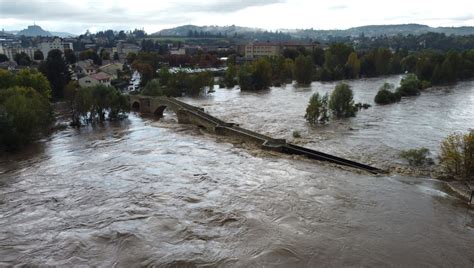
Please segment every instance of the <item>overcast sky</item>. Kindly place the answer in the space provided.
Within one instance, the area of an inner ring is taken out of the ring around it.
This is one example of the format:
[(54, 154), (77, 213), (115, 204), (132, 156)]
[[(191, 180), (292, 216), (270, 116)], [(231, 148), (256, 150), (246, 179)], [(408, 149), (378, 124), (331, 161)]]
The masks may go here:
[(144, 28), (149, 34), (163, 29), (186, 24), (205, 25), (235, 25), (262, 28), (271, 30), (297, 28), (332, 29), (343, 29), (362, 25), (381, 24), (418, 23), (434, 26), (474, 26), (474, 0), (454, 0), (446, 1), (430, 0), (398, 0), (394, 1), (344, 0), (219, 0), (136, 0), (130, 1), (118, 0), (0, 0), (0, 27), (6, 30), (18, 30), (35, 23), (50, 31), (64, 31), (77, 34), (85, 32), (88, 28), (91, 32), (108, 29), (125, 29)]

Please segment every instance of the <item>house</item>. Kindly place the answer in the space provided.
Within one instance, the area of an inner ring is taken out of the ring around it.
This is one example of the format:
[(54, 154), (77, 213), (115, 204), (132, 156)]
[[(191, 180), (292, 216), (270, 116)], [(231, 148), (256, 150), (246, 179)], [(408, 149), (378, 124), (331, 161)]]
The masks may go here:
[(186, 55), (186, 49), (183, 47), (176, 49), (172, 49), (169, 51), (171, 55)]
[[(115, 50), (118, 52), (116, 53), (128, 55), (130, 53), (138, 53), (141, 49), (141, 47), (137, 45), (128, 43), (124, 43), (121, 41), (119, 41)], [(114, 51), (113, 49), (112, 51)]]
[(89, 60), (78, 61), (76, 64), (76, 68), (74, 70), (76, 74), (81, 75), (90, 75), (97, 72), (98, 68), (93, 62), (91, 59), (87, 59)]
[(102, 85), (109, 86), (111, 85), (111, 76), (104, 72), (99, 72), (81, 78), (77, 81), (81, 87), (90, 87), (98, 85)]
[(108, 74), (112, 77), (112, 80), (117, 79), (118, 75), (118, 71), (119, 72), (123, 70), (123, 64), (121, 63), (109, 63), (111, 64), (104, 65), (100, 67), (99, 66), (99, 71), (104, 72)]

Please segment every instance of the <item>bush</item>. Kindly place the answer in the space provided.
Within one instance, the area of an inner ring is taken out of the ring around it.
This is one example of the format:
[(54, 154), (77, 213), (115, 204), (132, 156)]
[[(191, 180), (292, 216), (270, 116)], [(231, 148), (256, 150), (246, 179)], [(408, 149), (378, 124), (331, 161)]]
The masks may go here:
[(389, 104), (397, 102), (401, 100), (401, 95), (397, 92), (395, 93), (389, 90), (394, 88), (393, 84), (385, 83), (379, 90), (376, 96), (374, 101), (378, 104), (383, 105)]
[(346, 83), (342, 83), (337, 85), (335, 89), (332, 93), (329, 102), (329, 107), (335, 117), (342, 118), (352, 117), (356, 115), (357, 109), (354, 104), (353, 93), (349, 85), (345, 84)]
[(464, 178), (474, 178), (474, 130), (472, 130), (467, 134), (456, 133), (450, 135), (441, 143), (440, 163), (443, 167), (446, 172), (451, 175)]
[(432, 164), (433, 162), (432, 158), (428, 158), (429, 153), (430, 153), (428, 149), (426, 148), (421, 148), (417, 149), (412, 149), (400, 152), (400, 156), (403, 158), (408, 161), (409, 164), (413, 166), (421, 166), (427, 164)]
[(328, 108), (327, 109), (328, 103), (328, 95), (326, 94), (322, 97), (320, 97), (319, 93), (314, 93), (311, 97), (308, 105), (306, 111), (305, 118), (308, 122), (313, 124), (319, 122), (323, 123), (327, 121), (329, 119), (327, 114)]
[(301, 136), (300, 132), (295, 130), (292, 134), (293, 138), (301, 138)]

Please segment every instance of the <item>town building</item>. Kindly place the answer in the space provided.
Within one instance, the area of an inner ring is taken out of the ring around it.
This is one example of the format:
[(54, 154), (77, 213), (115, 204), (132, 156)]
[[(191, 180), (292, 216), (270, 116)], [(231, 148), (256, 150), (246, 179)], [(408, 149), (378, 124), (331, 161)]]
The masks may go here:
[(98, 72), (78, 79), (78, 82), (81, 87), (90, 87), (98, 85), (102, 85), (109, 86), (111, 85), (111, 80), (112, 80), (110, 75), (104, 72)]
[(321, 45), (317, 42), (252, 42), (244, 45), (244, 54), (246, 59), (251, 59), (268, 56), (268, 57), (281, 55), (284, 49), (296, 49), (300, 47), (303, 47), (308, 50), (313, 50)]
[(45, 41), (40, 43), (39, 45), (39, 49), (43, 54), (45, 58), (47, 57), (48, 53), (52, 50), (57, 49), (64, 53), (64, 50), (67, 49), (73, 50), (73, 44), (74, 43), (62, 41), (64, 40), (60, 38), (54, 38), (53, 40)]
[(128, 55), (130, 53), (138, 53), (141, 49), (141, 47), (135, 44), (125, 43), (121, 41), (120, 40), (117, 44), (116, 51), (117, 53), (122, 54)]
[(117, 63), (112, 63), (99, 67), (99, 71), (105, 72), (106, 73), (110, 75), (112, 80), (117, 79), (118, 77), (118, 73), (123, 70), (123, 65), (124, 64), (120, 63), (115, 62)]

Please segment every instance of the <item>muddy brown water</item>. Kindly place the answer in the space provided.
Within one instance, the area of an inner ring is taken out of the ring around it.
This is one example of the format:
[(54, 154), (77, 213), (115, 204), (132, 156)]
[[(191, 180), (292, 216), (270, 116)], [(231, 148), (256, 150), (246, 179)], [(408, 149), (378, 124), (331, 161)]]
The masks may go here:
[[(130, 267), (137, 266), (179, 267), (212, 266), (250, 267), (383, 266), (407, 267), (438, 266), (472, 267), (474, 263), (474, 212), (446, 190), (443, 183), (429, 178), (396, 175), (376, 176), (300, 158), (265, 152), (205, 133), (193, 126), (179, 125), (173, 113), (166, 113), (164, 119), (143, 118), (132, 113), (125, 122), (74, 130), (68, 129), (61, 131), (20, 153), (1, 158), (0, 167), (0, 266), (17, 264), (73, 266), (77, 265)], [(424, 146), (435, 152), (440, 140), (449, 132), (467, 130), (474, 120), (474, 82), (463, 82), (452, 88), (431, 90), (418, 97), (387, 107), (374, 106), (348, 121), (335, 122), (332, 126), (310, 127), (303, 121), (304, 110), (312, 91), (327, 92), (335, 85), (314, 83), (311, 88), (284, 87), (257, 94), (241, 93), (235, 89), (219, 89), (211, 96), (196, 99), (182, 98), (187, 102), (204, 107), (211, 114), (272, 136), (292, 140), (291, 133), (295, 128), (302, 133), (300, 144), (356, 160), (363, 160), (379, 165), (396, 160), (397, 151), (411, 147)], [(348, 82), (354, 87), (356, 100), (370, 103), (378, 87), (385, 81), (397, 83), (401, 77), (392, 77)]]

